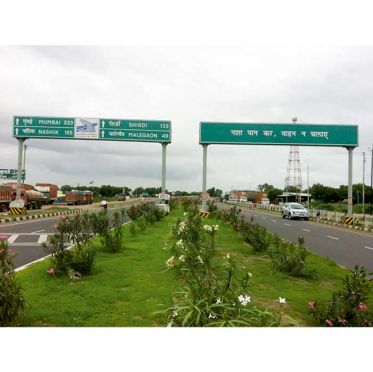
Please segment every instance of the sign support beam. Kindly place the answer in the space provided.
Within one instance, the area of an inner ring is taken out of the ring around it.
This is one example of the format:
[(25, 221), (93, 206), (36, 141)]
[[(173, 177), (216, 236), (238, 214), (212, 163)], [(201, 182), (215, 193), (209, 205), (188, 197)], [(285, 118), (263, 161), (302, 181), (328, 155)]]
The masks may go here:
[(162, 143), (162, 185), (161, 190), (162, 188), (162, 193), (165, 193), (166, 191), (166, 155), (167, 143)]
[(348, 152), (348, 216), (352, 217), (353, 213), (353, 197), (352, 182), (353, 162), (353, 152), (354, 148), (350, 147), (347, 148)]
[(17, 177), (17, 184), (16, 201), (19, 201), (21, 198), (21, 186), (22, 170), (23, 150), (24, 143), (25, 139), (21, 138), (18, 138), (18, 161), (17, 170), (18, 168)]
[(206, 207), (206, 199), (205, 195), (207, 191), (207, 181), (206, 183), (207, 177), (207, 144), (202, 144), (203, 150), (203, 171), (202, 190), (202, 207), (205, 211)]

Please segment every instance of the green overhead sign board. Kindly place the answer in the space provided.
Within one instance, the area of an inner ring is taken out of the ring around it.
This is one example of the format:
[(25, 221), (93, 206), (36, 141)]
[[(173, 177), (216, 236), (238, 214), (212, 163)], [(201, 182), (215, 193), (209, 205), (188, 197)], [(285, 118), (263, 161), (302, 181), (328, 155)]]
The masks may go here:
[(147, 120), (136, 120), (85, 118), (53, 117), (43, 117), (15, 116), (13, 126), (13, 136), (17, 138), (39, 138), (62, 139), (79, 139), (98, 140), (121, 141), (154, 142), (167, 143), (171, 142), (171, 121)]
[[(17, 175), (18, 173), (17, 169), (0, 169), (0, 179), (4, 179), (15, 180), (17, 179)], [(24, 180), (25, 180), (25, 170), (22, 171), (21, 179)]]
[(331, 146), (354, 147), (358, 146), (358, 125), (330, 125), (308, 124), (287, 124), (265, 123), (232, 123), (200, 122), (200, 144), (239, 144), (262, 145), (293, 145), (316, 146)]

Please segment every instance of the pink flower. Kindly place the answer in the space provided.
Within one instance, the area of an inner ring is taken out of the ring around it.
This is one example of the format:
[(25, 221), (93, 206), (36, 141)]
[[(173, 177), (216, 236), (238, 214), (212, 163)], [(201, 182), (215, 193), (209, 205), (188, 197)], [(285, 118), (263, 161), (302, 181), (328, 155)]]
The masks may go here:
[(328, 319), (324, 322), (329, 326), (333, 326), (333, 322), (330, 320)]
[(308, 302), (308, 306), (310, 309), (314, 309), (316, 306), (316, 302), (314, 301), (310, 301)]
[(51, 268), (47, 270), (48, 273), (52, 275), (56, 274), (55, 273), (55, 269), (53, 268)]
[(67, 220), (67, 216), (66, 215), (62, 215), (60, 218), (60, 221), (66, 221)]
[(0, 242), (5, 241), (7, 241), (8, 237), (4, 235), (0, 235)]
[(338, 316), (338, 321), (339, 323), (344, 325), (344, 323), (345, 325), (347, 321), (346, 320), (346, 319), (339, 317)]
[(363, 304), (365, 303), (360, 302), (358, 305), (359, 310), (363, 312), (366, 312), (368, 309), (367, 305)]

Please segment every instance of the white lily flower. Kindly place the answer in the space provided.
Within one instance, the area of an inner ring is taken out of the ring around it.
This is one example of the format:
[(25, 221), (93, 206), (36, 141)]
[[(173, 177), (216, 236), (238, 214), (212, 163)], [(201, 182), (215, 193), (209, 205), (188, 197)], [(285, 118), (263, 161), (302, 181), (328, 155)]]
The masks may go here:
[(222, 302), (220, 296), (218, 299), (217, 297), (216, 304), (221, 304)]
[(286, 299), (281, 297), (279, 297), (279, 303), (282, 304), (286, 304)]
[(241, 304), (241, 305), (245, 306), (249, 303), (251, 302), (251, 297), (246, 295), (242, 295), (238, 296), (238, 299)]
[(214, 319), (217, 317), (211, 313), (210, 313), (208, 318), (210, 319)]

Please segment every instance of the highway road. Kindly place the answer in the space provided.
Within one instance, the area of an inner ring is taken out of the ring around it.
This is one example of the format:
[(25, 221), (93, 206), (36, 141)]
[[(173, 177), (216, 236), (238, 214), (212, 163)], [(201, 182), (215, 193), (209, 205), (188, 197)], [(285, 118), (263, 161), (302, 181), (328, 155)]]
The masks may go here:
[[(57, 223), (61, 216), (56, 217), (45, 218), (2, 224), (0, 226), (0, 234), (8, 237), (9, 246), (16, 254), (15, 259), (14, 257), (15, 269), (46, 256), (47, 254), (40, 244), (48, 240), (48, 236), (53, 235), (55, 231), (54, 227)], [(129, 208), (131, 206), (127, 204), (124, 208)], [(119, 208), (111, 208), (109, 212)]]
[[(246, 219), (254, 218), (255, 222), (263, 226), (272, 233), (276, 233), (283, 238), (290, 241), (297, 242), (298, 236), (302, 235), (305, 240), (305, 247), (311, 251), (328, 258), (340, 265), (351, 269), (356, 265), (364, 266), (369, 272), (373, 272), (373, 234), (312, 222), (301, 220), (294, 220), (284, 219), (279, 215), (239, 207)], [(220, 202), (219, 207), (224, 209), (232, 207)]]

